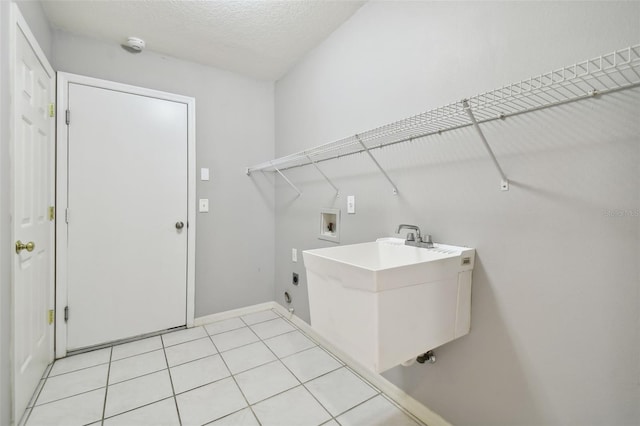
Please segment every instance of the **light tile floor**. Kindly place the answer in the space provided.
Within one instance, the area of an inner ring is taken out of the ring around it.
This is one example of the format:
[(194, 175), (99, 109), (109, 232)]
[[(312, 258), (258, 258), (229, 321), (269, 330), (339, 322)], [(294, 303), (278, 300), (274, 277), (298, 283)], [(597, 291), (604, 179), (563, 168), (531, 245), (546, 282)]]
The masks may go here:
[(421, 423), (398, 407), (384, 395), (275, 311), (266, 310), (197, 327), (68, 357), (57, 361), (49, 368), (36, 391), (22, 422), (27, 426), (50, 425), (186, 425), (250, 425), (299, 426), (310, 425), (417, 426)]

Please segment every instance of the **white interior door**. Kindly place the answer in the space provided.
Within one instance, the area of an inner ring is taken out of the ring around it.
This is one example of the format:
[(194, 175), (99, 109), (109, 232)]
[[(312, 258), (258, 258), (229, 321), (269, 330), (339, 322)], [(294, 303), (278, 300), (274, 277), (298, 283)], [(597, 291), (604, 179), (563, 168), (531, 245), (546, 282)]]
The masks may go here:
[(11, 156), (12, 176), (12, 225), (14, 252), (12, 293), (13, 297), (13, 363), (14, 417), (17, 421), (24, 411), (47, 366), (53, 359), (53, 328), (49, 321), (49, 311), (53, 306), (53, 225), (48, 216), (49, 206), (53, 206), (54, 170), (54, 119), (49, 116), (49, 106), (54, 100), (55, 75), (16, 7), (12, 5), (14, 27), (12, 31), (12, 134)]
[(67, 270), (67, 350), (73, 350), (187, 324), (187, 317), (188, 125), (186, 104), (92, 85), (67, 83), (69, 119), (68, 129)]

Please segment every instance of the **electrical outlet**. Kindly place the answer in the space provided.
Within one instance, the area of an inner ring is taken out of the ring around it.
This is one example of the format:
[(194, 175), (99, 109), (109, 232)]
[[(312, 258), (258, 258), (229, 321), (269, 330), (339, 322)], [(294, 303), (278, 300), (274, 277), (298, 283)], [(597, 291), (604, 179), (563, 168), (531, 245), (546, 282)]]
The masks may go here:
[(207, 199), (199, 199), (199, 212), (208, 212), (209, 210), (209, 200)]
[(297, 249), (293, 248), (292, 249), (292, 260), (293, 262), (297, 262)]
[(297, 286), (299, 283), (299, 277), (298, 273), (295, 273), (295, 271), (292, 275), (292, 283)]
[(353, 195), (349, 195), (351, 196), (347, 196), (347, 213), (350, 214), (355, 214), (355, 196)]

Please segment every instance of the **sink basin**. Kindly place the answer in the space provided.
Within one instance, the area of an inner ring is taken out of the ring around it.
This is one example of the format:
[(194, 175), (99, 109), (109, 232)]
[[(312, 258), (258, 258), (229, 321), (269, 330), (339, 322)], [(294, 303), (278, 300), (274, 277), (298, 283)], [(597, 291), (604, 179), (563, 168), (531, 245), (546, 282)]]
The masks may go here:
[[(336, 278), (339, 276), (345, 286), (375, 292), (424, 283), (426, 279), (433, 281), (460, 271), (473, 269), (474, 249), (459, 247), (436, 243), (433, 249), (428, 249), (405, 245), (404, 240), (399, 238), (380, 238), (374, 242), (370, 242), (305, 251), (303, 254), (306, 268), (315, 270)], [(462, 264), (464, 258), (466, 263)]]
[(470, 326), (471, 276), (475, 258), (475, 249), (436, 243), (432, 249), (407, 246), (401, 238), (382, 238), (372, 242), (303, 251), (307, 278), (312, 327), (333, 344), (369, 369), (379, 372), (414, 358), (418, 355), (468, 333)]

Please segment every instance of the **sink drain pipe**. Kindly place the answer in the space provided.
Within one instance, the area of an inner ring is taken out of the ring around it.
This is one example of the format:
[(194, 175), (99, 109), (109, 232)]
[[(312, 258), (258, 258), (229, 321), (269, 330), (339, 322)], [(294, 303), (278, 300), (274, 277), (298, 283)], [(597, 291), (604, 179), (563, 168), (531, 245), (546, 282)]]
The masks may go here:
[(400, 364), (403, 365), (401, 366), (408, 367), (412, 365), (417, 361), (418, 363), (423, 364), (426, 362), (432, 364), (436, 362), (436, 358), (435, 354), (433, 350), (430, 350), (420, 355), (416, 358), (414, 359), (410, 359)]

